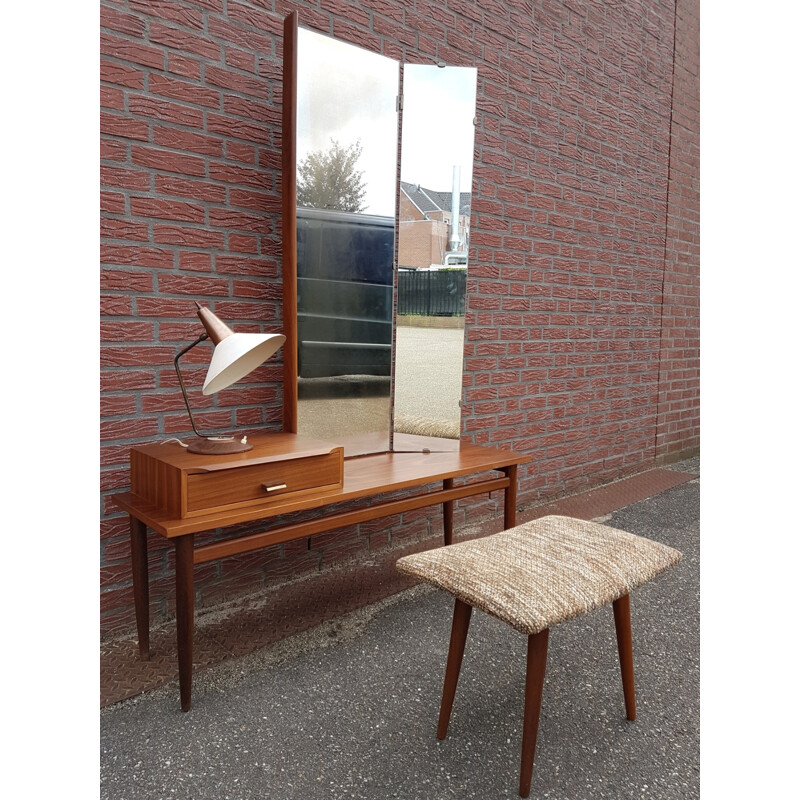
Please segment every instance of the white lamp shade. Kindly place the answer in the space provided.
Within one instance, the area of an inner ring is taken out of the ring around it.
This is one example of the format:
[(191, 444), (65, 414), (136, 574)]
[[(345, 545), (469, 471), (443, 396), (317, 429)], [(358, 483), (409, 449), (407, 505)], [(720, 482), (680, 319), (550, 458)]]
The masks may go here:
[(267, 360), (284, 344), (286, 336), (278, 334), (234, 333), (219, 341), (215, 348), (202, 391), (204, 395), (213, 394), (235, 383), (247, 375)]

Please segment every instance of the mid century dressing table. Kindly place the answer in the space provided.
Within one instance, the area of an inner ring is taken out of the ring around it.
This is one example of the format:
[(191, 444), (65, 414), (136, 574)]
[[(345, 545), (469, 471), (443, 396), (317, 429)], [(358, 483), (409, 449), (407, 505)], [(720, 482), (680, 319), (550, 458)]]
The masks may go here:
[[(130, 516), (134, 598), (141, 659), (149, 658), (149, 611), (147, 529), (170, 540), (175, 548), (175, 581), (178, 655), (181, 709), (187, 712), (191, 706), (194, 611), (193, 566), (341, 527), (421, 508), (442, 504), (445, 544), (452, 542), (455, 500), (498, 490), (504, 490), (504, 528), (514, 527), (518, 464), (529, 460), (527, 455), (454, 441), (454, 450), (435, 452), (388, 452), (343, 459), (342, 448), (289, 433), (253, 434), (253, 450), (224, 457), (188, 453), (175, 442), (133, 448), (131, 452), (131, 491), (114, 496), (115, 503)], [(241, 523), (273, 519), (292, 512), (314, 509), (322, 512), (313, 519), (283, 525), (261, 532), (195, 545), (195, 534)], [(361, 501), (356, 508), (336, 509), (344, 501)], [(398, 498), (378, 496), (402, 490), (412, 490)], [(478, 475), (477, 479), (456, 485), (456, 479)]]
[[(345, 413), (330, 406), (316, 413), (329, 424), (324, 433), (310, 433), (299, 420), (299, 349), (304, 337), (298, 335), (299, 296), (305, 293), (304, 313), (319, 319), (329, 312), (308, 305), (308, 284), (321, 277), (309, 269), (307, 247), (298, 255), (297, 140), (308, 136), (312, 118), (318, 120), (327, 140), (343, 106), (358, 112), (350, 127), (364, 129), (362, 117), (388, 105), (386, 160), (368, 176), (389, 175), (389, 206), (396, 208), (398, 112), (405, 96), (407, 111), (413, 104), (430, 102), (409, 84), (399, 85), (400, 62), (298, 27), (297, 11), (285, 19), (282, 125), (282, 256), (284, 360), (283, 433), (258, 433), (248, 437), (253, 449), (225, 455), (188, 452), (175, 440), (131, 449), (131, 490), (114, 496), (117, 506), (130, 515), (134, 599), (141, 658), (149, 657), (149, 599), (147, 555), (147, 528), (174, 544), (178, 657), (181, 707), (186, 712), (191, 705), (194, 610), (194, 565), (421, 508), (442, 505), (445, 545), (453, 541), (453, 507), (457, 500), (500, 490), (504, 491), (504, 528), (514, 527), (518, 466), (530, 457), (511, 451), (392, 431), (387, 403), (385, 426), (374, 447), (350, 440), (335, 426), (357, 415), (358, 396)], [(370, 305), (343, 308), (335, 314), (336, 344), (343, 341), (341, 330), (349, 325), (355, 337), (347, 349), (381, 347), (369, 332), (393, 324), (392, 303), (386, 302), (383, 317)], [(466, 126), (473, 129), (476, 69), (427, 65), (427, 84), (451, 75), (472, 91)], [(278, 523), (261, 531), (195, 544), (195, 534), (260, 521)], [(324, 296), (351, 280), (347, 298), (361, 297), (367, 278), (333, 274), (317, 293)], [(328, 85), (335, 79), (336, 91), (317, 93), (315, 106), (300, 113), (303, 123), (298, 129), (298, 108), (313, 83)], [(390, 299), (396, 260), (388, 260), (388, 278), (371, 279)], [(370, 93), (347, 104), (340, 100), (344, 92), (356, 91), (365, 75)], [(454, 157), (451, 131), (438, 144), (445, 160)], [(214, 343), (233, 332), (214, 323), (207, 331)], [(316, 512), (311, 519), (282, 520), (292, 512)], [(385, 76), (379, 94), (387, 103), (376, 102), (375, 74)], [(461, 165), (471, 173), (471, 138)], [(341, 386), (341, 370), (324, 377)], [(455, 376), (455, 395), (461, 395), (460, 369)], [(304, 274), (305, 290), (298, 290), (298, 270)], [(433, 153), (434, 142), (426, 135), (425, 149)], [(427, 379), (417, 375), (414, 383), (425, 387)], [(380, 144), (367, 136), (364, 147)], [(343, 252), (357, 252), (356, 245), (341, 248)], [(344, 74), (345, 63), (357, 65)], [(328, 247), (325, 261), (334, 261)], [(324, 97), (334, 108), (325, 110)], [(370, 265), (376, 257), (369, 249)]]

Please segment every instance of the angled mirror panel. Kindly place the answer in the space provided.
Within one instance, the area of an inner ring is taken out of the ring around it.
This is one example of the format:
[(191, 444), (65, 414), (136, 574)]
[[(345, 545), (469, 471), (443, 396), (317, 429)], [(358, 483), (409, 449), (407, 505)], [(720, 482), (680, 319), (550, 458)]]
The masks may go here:
[(477, 72), (475, 68), (405, 64), (403, 71), (403, 98), (400, 195), (398, 229), (398, 299), (396, 325), (394, 408), (394, 449), (454, 449), (458, 447), (463, 368), (464, 320), (468, 258)]
[(394, 60), (299, 27), (297, 55), (296, 210), (297, 273), (297, 433), (342, 443), (348, 456), (390, 449), (393, 288), (396, 202), (399, 64)]

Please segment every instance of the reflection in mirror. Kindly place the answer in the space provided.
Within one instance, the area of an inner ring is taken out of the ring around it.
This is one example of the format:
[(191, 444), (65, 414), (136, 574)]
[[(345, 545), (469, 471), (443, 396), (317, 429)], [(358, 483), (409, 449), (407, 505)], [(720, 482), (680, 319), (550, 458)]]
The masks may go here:
[(469, 230), (477, 72), (475, 68), (404, 65), (398, 258), (398, 302), (396, 323), (394, 413), (394, 449), (453, 449), (460, 434), (466, 276), (469, 246)]
[(298, 340), (297, 433), (344, 445), (346, 456), (382, 451), (390, 448), (393, 279), (397, 162), (397, 101), (400, 65), (393, 60), (303, 28), (298, 31), (297, 78), (297, 336)]

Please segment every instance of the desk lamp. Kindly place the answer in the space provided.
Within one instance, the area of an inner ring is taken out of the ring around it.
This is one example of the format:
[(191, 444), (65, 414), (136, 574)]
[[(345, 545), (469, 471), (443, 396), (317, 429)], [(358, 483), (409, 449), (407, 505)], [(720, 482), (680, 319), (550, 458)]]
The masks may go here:
[(202, 391), (204, 395), (213, 394), (231, 385), (247, 375), (267, 360), (284, 344), (286, 336), (279, 334), (236, 333), (208, 309), (195, 302), (198, 315), (206, 331), (195, 341), (180, 351), (173, 360), (193, 430), (198, 438), (189, 444), (187, 451), (209, 455), (239, 453), (252, 449), (252, 444), (248, 443), (246, 437), (238, 437), (231, 434), (221, 435), (205, 435), (198, 432), (194, 422), (188, 397), (178, 363), (180, 358), (199, 343), (209, 338), (214, 345), (214, 350)]

